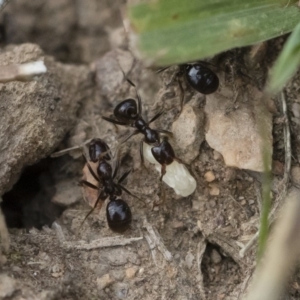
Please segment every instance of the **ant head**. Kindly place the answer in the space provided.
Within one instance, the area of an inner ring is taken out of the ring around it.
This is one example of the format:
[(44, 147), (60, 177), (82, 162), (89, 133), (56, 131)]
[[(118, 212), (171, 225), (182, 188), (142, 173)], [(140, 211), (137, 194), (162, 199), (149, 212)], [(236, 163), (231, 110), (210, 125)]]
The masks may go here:
[(114, 110), (114, 115), (118, 120), (123, 121), (129, 121), (137, 119), (138, 115), (137, 103), (136, 102), (134, 99), (126, 99), (117, 105)]
[[(107, 144), (101, 139), (94, 139), (90, 142), (89, 147), (89, 155), (92, 162), (96, 162), (100, 159), (110, 160), (111, 158), (108, 152), (109, 150), (109, 148)], [(104, 154), (105, 153), (107, 154)]]
[(145, 131), (145, 142), (148, 144), (155, 144), (155, 145), (159, 144), (160, 140), (160, 137), (158, 132), (157, 131), (150, 128), (147, 128)]
[(131, 223), (132, 218), (132, 214), (130, 208), (126, 202), (121, 199), (117, 199), (111, 198), (106, 208), (106, 215), (108, 224), (111, 229), (112, 230), (118, 232), (123, 232), (128, 229)]

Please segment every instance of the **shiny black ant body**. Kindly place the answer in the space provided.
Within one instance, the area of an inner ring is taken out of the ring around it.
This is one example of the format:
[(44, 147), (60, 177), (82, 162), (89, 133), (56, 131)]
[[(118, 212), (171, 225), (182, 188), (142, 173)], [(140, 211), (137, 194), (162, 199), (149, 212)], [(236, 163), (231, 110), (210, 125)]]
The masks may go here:
[(132, 213), (127, 203), (118, 197), (120, 197), (123, 191), (134, 197), (128, 190), (121, 185), (125, 178), (129, 175), (130, 171), (124, 173), (116, 183), (114, 182), (118, 169), (118, 163), (113, 172), (113, 170), (109, 162), (111, 159), (109, 147), (102, 139), (93, 139), (89, 145), (89, 154), (91, 162), (98, 163), (97, 168), (97, 175), (93, 170), (88, 160), (84, 157), (89, 171), (96, 181), (100, 183), (99, 187), (85, 180), (81, 180), (79, 184), (98, 190), (98, 196), (94, 206), (90, 212), (86, 216), (82, 223), (84, 222), (97, 206), (100, 200), (104, 201), (109, 197), (109, 202), (106, 209), (106, 214), (108, 225), (113, 231), (122, 232), (129, 228), (132, 218)]
[(193, 88), (197, 91), (203, 94), (207, 95), (216, 92), (219, 86), (219, 79), (217, 75), (209, 68), (205, 66), (201, 63), (198, 63), (194, 64), (186, 64), (181, 66), (182, 71), (185, 75), (187, 81), (191, 86)]
[[(180, 105), (181, 107), (180, 111), (182, 111), (184, 103), (184, 95), (183, 88), (181, 82), (178, 77), (180, 76), (184, 76), (189, 85), (194, 89), (199, 92), (206, 95), (216, 92), (219, 87), (219, 79), (217, 75), (209, 68), (205, 66), (203, 62), (199, 62), (194, 64), (183, 64), (179, 66), (179, 71), (175, 73), (168, 85), (172, 83), (175, 77), (177, 77), (177, 79), (181, 93)], [(168, 66), (157, 71), (158, 74), (169, 68)]]
[(147, 123), (142, 116), (142, 107), (141, 98), (134, 83), (125, 76), (124, 71), (123, 73), (125, 78), (129, 84), (135, 88), (137, 99), (137, 101), (131, 98), (129, 98), (123, 101), (116, 106), (113, 112), (115, 119), (110, 118), (102, 116), (103, 119), (110, 122), (114, 124), (121, 125), (129, 126), (135, 128), (135, 131), (126, 138), (122, 143), (123, 143), (133, 136), (140, 133), (144, 135), (144, 139), (140, 142), (140, 154), (142, 162), (144, 165), (143, 148), (143, 142), (153, 147), (151, 148), (151, 152), (153, 156), (161, 165), (161, 174), (160, 181), (161, 181), (166, 172), (166, 166), (170, 164), (175, 160), (181, 162), (175, 155), (174, 151), (172, 147), (168, 141), (166, 137), (161, 138), (160, 133), (167, 134), (171, 134), (170, 132), (163, 130), (155, 130), (149, 127), (149, 125), (162, 115), (163, 111), (158, 113)]

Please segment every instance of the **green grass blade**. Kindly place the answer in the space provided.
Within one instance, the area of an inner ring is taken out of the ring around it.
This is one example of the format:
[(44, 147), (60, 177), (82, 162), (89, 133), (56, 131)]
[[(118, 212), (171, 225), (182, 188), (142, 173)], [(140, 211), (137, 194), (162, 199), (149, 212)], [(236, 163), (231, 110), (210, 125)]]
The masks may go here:
[(287, 82), (295, 73), (299, 67), (300, 63), (300, 22), (296, 27), (293, 32), (288, 39), (284, 47), (271, 72), (269, 87), (269, 92), (274, 93), (280, 91)]
[(129, 5), (127, 13), (132, 30), (131, 33), (132, 39), (135, 43), (134, 47), (139, 53), (141, 57), (150, 63), (161, 65), (178, 64), (183, 62), (192, 61), (213, 55), (232, 48), (254, 44), (283, 34), (292, 31), (299, 21), (300, 13), (295, 1), (269, 0), (253, 0), (249, 1), (237, 0), (191, 0), (187, 1), (177, 0), (150, 0), (150, 1)]
[[(263, 155), (264, 172), (263, 176), (262, 189), (262, 207), (260, 223), (258, 243), (257, 260), (259, 263), (265, 251), (267, 242), (269, 230), (269, 215), (271, 207), (271, 190), (272, 180), (271, 167), (270, 169), (272, 158), (272, 151), (265, 146), (267, 145), (263, 145), (262, 153)], [(261, 132), (264, 137), (266, 134), (262, 128)]]

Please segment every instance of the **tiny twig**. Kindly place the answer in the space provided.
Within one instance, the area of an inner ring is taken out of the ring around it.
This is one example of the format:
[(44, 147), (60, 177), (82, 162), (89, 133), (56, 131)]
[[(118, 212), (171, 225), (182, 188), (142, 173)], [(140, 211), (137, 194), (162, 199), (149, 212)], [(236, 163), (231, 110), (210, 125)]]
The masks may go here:
[(257, 181), (255, 181), (255, 186), (256, 196), (258, 207), (259, 213), (261, 213), (262, 209), (262, 203), (261, 190), (259, 185)]
[(246, 217), (248, 217), (247, 214), (247, 213), (242, 205), (241, 205), (230, 193), (229, 198), (233, 200), (234, 204), (235, 202), (238, 207), (239, 207)]
[(99, 248), (111, 247), (118, 246), (122, 246), (130, 244), (133, 242), (138, 241), (143, 239), (143, 237), (127, 238), (122, 237), (124, 236), (117, 236), (115, 237), (111, 237), (94, 240), (89, 243), (86, 242), (86, 241), (66, 242), (63, 243), (64, 247), (68, 249), (85, 250), (91, 250)]
[(256, 242), (259, 235), (259, 231), (257, 231), (253, 236), (249, 242), (241, 249), (239, 253), (240, 257), (244, 257), (245, 253), (249, 251), (255, 243)]
[(66, 240), (64, 234), (60, 225), (56, 222), (55, 221), (52, 225), (52, 227), (56, 232), (56, 234), (60, 243), (64, 243)]
[(163, 242), (161, 237), (156, 229), (149, 223), (145, 220), (143, 225), (146, 229), (150, 236), (152, 241), (153, 241), (159, 250), (162, 254), (166, 261), (172, 261), (173, 258), (171, 253), (167, 250)]
[(155, 242), (151, 239), (150, 235), (146, 233), (145, 236), (145, 238), (149, 246), (151, 253), (152, 258), (156, 266), (158, 266), (157, 259), (157, 255), (156, 246)]
[(206, 298), (205, 289), (204, 291), (203, 274), (201, 269), (201, 265), (205, 250), (206, 250), (207, 243), (204, 237), (202, 237), (197, 246), (197, 263), (199, 275), (199, 287), (201, 298), (203, 300), (207, 299)]

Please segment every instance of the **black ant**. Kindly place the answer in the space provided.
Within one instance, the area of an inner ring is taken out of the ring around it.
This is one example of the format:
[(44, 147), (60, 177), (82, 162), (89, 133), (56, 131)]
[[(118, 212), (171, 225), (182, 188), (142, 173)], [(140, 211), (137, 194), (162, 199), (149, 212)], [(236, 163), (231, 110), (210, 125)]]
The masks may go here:
[(166, 172), (166, 166), (170, 164), (175, 160), (181, 162), (175, 155), (173, 148), (167, 140), (166, 135), (161, 139), (160, 133), (170, 135), (171, 132), (164, 130), (155, 130), (149, 127), (149, 125), (162, 115), (163, 111), (158, 113), (148, 122), (145, 121), (142, 116), (142, 109), (141, 98), (134, 83), (126, 77), (123, 71), (123, 73), (125, 78), (129, 84), (135, 88), (137, 99), (137, 101), (131, 98), (129, 98), (123, 101), (116, 106), (113, 112), (115, 119), (110, 118), (102, 116), (103, 119), (117, 125), (123, 125), (133, 127), (137, 129), (124, 140), (121, 142), (123, 143), (133, 136), (140, 133), (144, 135), (144, 139), (140, 142), (140, 154), (143, 166), (144, 165), (143, 146), (143, 142), (153, 147), (151, 148), (151, 152), (156, 161), (161, 164), (161, 172), (160, 181), (161, 181)]
[[(185, 76), (186, 80), (192, 88), (201, 93), (207, 95), (216, 92), (219, 87), (219, 78), (211, 69), (206, 66), (201, 62), (193, 64), (183, 64), (179, 66), (179, 71), (175, 73), (175, 75), (171, 80), (168, 85), (171, 84), (174, 78), (180, 76)], [(181, 101), (180, 99), (181, 110), (182, 112), (184, 101), (183, 89), (179, 78), (178, 82), (181, 92)], [(169, 68), (168, 66), (157, 71), (159, 73)]]
[(181, 66), (182, 71), (185, 75), (187, 82), (197, 91), (203, 94), (207, 95), (216, 92), (219, 86), (219, 79), (217, 75), (209, 68), (205, 66), (201, 63), (198, 63), (194, 64), (186, 64)]
[(132, 213), (127, 203), (118, 197), (122, 195), (122, 190), (134, 197), (138, 198), (133, 195), (125, 188), (120, 184), (126, 179), (130, 172), (130, 171), (125, 172), (116, 183), (114, 182), (118, 169), (118, 163), (113, 171), (109, 162), (111, 159), (110, 150), (107, 144), (101, 139), (93, 139), (89, 145), (89, 154), (91, 162), (97, 163), (97, 176), (94, 172), (89, 162), (84, 155), (85, 160), (89, 171), (96, 181), (100, 182), (100, 187), (97, 186), (85, 180), (81, 180), (79, 184), (98, 190), (98, 196), (94, 206), (86, 216), (82, 223), (83, 224), (84, 222), (97, 206), (100, 200), (104, 201), (109, 197), (110, 202), (108, 204), (106, 210), (106, 214), (108, 225), (113, 231), (122, 232), (129, 228), (132, 218)]

